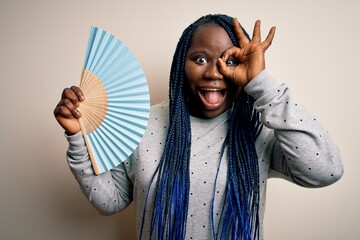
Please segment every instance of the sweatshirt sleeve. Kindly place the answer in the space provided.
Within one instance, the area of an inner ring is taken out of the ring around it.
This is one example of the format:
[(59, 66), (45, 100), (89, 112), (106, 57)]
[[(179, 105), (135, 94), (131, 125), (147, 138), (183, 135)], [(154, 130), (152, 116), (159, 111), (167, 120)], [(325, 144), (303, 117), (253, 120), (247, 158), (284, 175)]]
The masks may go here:
[(284, 178), (304, 187), (321, 187), (329, 185), (335, 182), (341, 178), (343, 174), (343, 166), (341, 161), (340, 152), (329, 134), (320, 123), (318, 119), (308, 112), (306, 108), (292, 97), (288, 87), (284, 84), (278, 84), (265, 69), (260, 73), (246, 86), (244, 90), (255, 99), (254, 107), (261, 115), (261, 120), (265, 127), (272, 130), (273, 146), (271, 151), (270, 176), (275, 176)]
[(91, 203), (101, 214), (109, 215), (119, 211), (125, 208), (131, 203), (132, 199), (133, 185), (127, 174), (127, 173), (124, 163), (115, 168), (100, 175), (96, 175), (93, 170), (84, 139), (80, 131), (79, 133), (71, 136), (65, 135), (69, 143), (69, 147), (67, 153), (67, 160), (70, 168), (74, 176), (79, 184), (82, 191)]

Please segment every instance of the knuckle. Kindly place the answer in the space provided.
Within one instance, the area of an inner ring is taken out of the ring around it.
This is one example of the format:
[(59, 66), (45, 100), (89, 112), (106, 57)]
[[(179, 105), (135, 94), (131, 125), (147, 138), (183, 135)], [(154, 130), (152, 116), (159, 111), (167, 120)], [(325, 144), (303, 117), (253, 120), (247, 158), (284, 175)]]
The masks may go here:
[(71, 102), (68, 98), (64, 98), (66, 99), (63, 99), (63, 105), (66, 105), (67, 106), (71, 104)]
[(53, 111), (53, 115), (56, 117), (58, 115), (58, 111), (59, 107), (57, 106)]
[(73, 86), (70, 87), (71, 90), (76, 93), (77, 92), (80, 90), (78, 86), (73, 85)]
[(64, 116), (66, 111), (66, 108), (63, 106), (59, 106), (55, 108), (53, 113), (55, 117), (57, 117)]
[(72, 93), (72, 90), (69, 88), (65, 88), (62, 93), (62, 99), (68, 98), (71, 97)]
[(70, 88), (65, 88), (63, 91), (63, 95), (69, 94), (68, 93), (72, 90)]
[(66, 107), (62, 105), (62, 106), (57, 107), (59, 108), (59, 113), (64, 114), (67, 110), (67, 108)]

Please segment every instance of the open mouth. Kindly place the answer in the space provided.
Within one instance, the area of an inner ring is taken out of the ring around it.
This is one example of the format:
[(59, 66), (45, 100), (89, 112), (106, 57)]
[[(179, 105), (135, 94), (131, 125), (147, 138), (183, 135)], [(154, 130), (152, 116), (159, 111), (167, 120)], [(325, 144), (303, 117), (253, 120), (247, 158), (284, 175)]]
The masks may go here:
[(200, 88), (199, 91), (200, 98), (201, 98), (204, 104), (208, 107), (215, 107), (220, 104), (223, 100), (225, 96), (226, 92), (225, 89), (211, 88)]

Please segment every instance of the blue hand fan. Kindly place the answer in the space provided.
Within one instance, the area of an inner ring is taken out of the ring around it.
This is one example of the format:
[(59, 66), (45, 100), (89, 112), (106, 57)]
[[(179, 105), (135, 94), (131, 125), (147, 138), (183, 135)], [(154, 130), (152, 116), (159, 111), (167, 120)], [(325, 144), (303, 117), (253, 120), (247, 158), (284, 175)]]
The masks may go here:
[(144, 73), (140, 65), (131, 52), (124, 43), (111, 34), (97, 27), (91, 27), (89, 39), (81, 78), (80, 87), (85, 96), (85, 100), (80, 104), (79, 110), (83, 115), (79, 120), (81, 128), (92, 163), (94, 170), (97, 175), (109, 170), (120, 164), (130, 156), (137, 147), (145, 132), (149, 117), (150, 103), (150, 96), (147, 81)]

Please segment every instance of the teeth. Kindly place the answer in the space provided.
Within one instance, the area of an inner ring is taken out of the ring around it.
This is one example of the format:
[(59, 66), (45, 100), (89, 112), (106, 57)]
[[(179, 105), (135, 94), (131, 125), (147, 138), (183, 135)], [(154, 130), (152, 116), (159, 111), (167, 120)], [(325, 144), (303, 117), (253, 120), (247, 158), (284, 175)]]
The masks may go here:
[(219, 91), (223, 91), (220, 89), (206, 88), (201, 88), (202, 91), (212, 91), (214, 92)]

